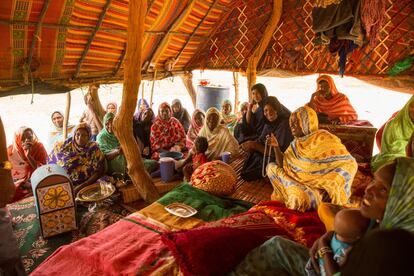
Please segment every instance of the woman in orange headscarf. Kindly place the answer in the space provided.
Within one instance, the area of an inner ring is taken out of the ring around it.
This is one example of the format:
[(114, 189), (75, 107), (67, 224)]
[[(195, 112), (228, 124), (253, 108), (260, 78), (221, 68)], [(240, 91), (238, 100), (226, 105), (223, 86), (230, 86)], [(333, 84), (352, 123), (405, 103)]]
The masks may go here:
[(338, 91), (333, 80), (330, 76), (326, 75), (321, 75), (317, 80), (318, 90), (312, 94), (311, 99), (308, 106), (312, 108), (323, 117), (323, 114), (328, 117), (328, 121), (332, 123), (337, 123), (346, 124), (353, 121), (357, 120), (358, 116), (355, 110), (351, 104), (347, 96), (339, 92)]
[(27, 127), (21, 127), (16, 131), (13, 144), (8, 147), (8, 158), (12, 165), (12, 174), (13, 180), (16, 186), (16, 193), (12, 201), (13, 202), (25, 197), (29, 192), (28, 180), (30, 179), (32, 173), (39, 167), (47, 163), (47, 153), (42, 143), (39, 142), (37, 137), (31, 128)]

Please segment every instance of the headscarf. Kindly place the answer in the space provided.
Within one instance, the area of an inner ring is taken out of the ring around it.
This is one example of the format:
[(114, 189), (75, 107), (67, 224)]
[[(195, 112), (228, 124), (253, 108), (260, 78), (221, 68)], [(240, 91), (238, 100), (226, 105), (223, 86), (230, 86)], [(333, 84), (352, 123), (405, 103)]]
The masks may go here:
[(15, 133), (14, 137), (13, 144), (9, 146), (7, 151), (9, 160), (13, 165), (12, 174), (14, 181), (23, 179), (25, 180), (29, 179), (31, 175), (36, 168), (32, 168), (24, 152), (23, 145), (23, 135), (26, 130), (30, 130), (33, 135), (31, 154), (32, 158), (36, 161), (38, 167), (42, 165), (46, 164), (47, 158), (47, 153), (42, 143), (40, 143), (37, 137), (32, 129), (25, 126), (21, 126)]
[(289, 109), (288, 109), (283, 105), (281, 104), (277, 98), (273, 96), (268, 96), (270, 97), (266, 97), (263, 102), (263, 106), (268, 105), (270, 105), (277, 113), (277, 119), (273, 122), (268, 121), (266, 117), (264, 117), (265, 123), (268, 124), (277, 124), (279, 121), (290, 117), (291, 113)]
[(260, 136), (262, 132), (265, 125), (264, 119), (263, 106), (263, 101), (267, 96), (268, 98), (268, 93), (266, 88), (263, 84), (259, 83), (252, 86), (251, 90), (255, 90), (262, 96), (262, 100), (258, 103), (257, 102), (258, 106), (257, 109), (253, 113), (250, 120), (250, 123), (247, 123), (246, 114), (243, 117), (243, 125), (248, 134), (248, 136), (250, 136), (254, 139)]
[(271, 198), (276, 199), (283, 200), (289, 208), (304, 211), (316, 207), (322, 198), (320, 191), (325, 191), (328, 195), (332, 203), (342, 205), (346, 204), (351, 194), (351, 186), (357, 170), (357, 163), (338, 137), (325, 130), (318, 130), (318, 121), (316, 112), (310, 107), (304, 106), (295, 111), (290, 115), (295, 117), (299, 120), (300, 126), (305, 136), (296, 138), (292, 142), (284, 154), (283, 168), (268, 165), (268, 175), (272, 182), (275, 191)]
[(181, 109), (177, 112), (173, 112), (172, 116), (176, 118), (183, 126), (185, 131), (187, 132), (189, 128), (190, 124), (190, 117), (187, 110), (183, 107), (181, 101), (178, 99), (174, 99), (172, 102), (172, 106), (176, 104), (178, 104), (180, 108)]
[(292, 116), (296, 117), (298, 121), (303, 134), (306, 136), (311, 134), (319, 129), (318, 123), (318, 119), (315, 111), (310, 108), (306, 106), (303, 106), (294, 111), (291, 115)]
[[(56, 144), (49, 156), (48, 163), (51, 164), (57, 164), (64, 168), (68, 174), (74, 186), (80, 185), (92, 176), (95, 172), (104, 168), (105, 162), (104, 164), (105, 159), (104, 155), (99, 148), (97, 143), (89, 140), (87, 144), (83, 147), (80, 147), (75, 141), (74, 137), (70, 137), (62, 144)], [(74, 136), (79, 129), (85, 129), (91, 138), (91, 127), (86, 123), (79, 123), (74, 130)]]
[[(57, 110), (53, 112), (52, 112), (51, 116), (52, 124), (53, 124), (52, 128), (49, 133), (48, 138), (47, 144), (45, 144), (48, 152), (53, 149), (54, 145), (58, 142), (63, 141), (63, 127), (58, 127), (54, 124), (53, 123), (53, 115), (57, 113), (64, 117), (64, 116), (63, 112)], [(72, 135), (73, 129), (76, 126), (68, 123), (67, 130), (67, 137), (73, 136)]]
[(200, 109), (195, 109), (192, 115), (192, 117), (189, 129), (186, 136), (186, 146), (189, 150), (193, 147), (194, 143), (194, 141), (198, 135), (198, 134), (201, 129), (203, 125), (198, 125), (195, 119), (198, 113), (199, 114), (200, 113), (204, 115), (205, 116), (203, 111)]
[[(205, 119), (204, 124), (200, 131), (198, 136), (206, 137), (209, 145), (206, 154), (210, 160), (218, 158), (223, 152), (229, 152), (235, 157), (239, 155), (239, 148), (237, 140), (230, 133), (226, 126), (220, 124), (221, 118), (221, 114), (216, 108), (212, 107), (207, 110)], [(217, 114), (219, 117), (219, 122), (214, 130), (210, 130), (207, 124), (207, 118), (212, 114)]]
[(328, 114), (328, 118), (338, 118), (344, 125), (348, 122), (357, 120), (358, 116), (355, 110), (351, 104), (347, 96), (339, 92), (336, 87), (334, 81), (331, 76), (325, 75), (321, 75), (317, 80), (317, 86), (320, 81), (325, 81), (329, 84), (331, 96), (333, 96), (329, 99), (326, 99), (322, 96), (316, 95), (313, 101), (316, 112)]
[(242, 113), (243, 108), (246, 108), (247, 109), (249, 104), (248, 102), (244, 102), (242, 103), (241, 103), (239, 108), (239, 112), (237, 113), (238, 121), (241, 121), (243, 116), (243, 111)]
[[(266, 87), (262, 83), (258, 83), (254, 85), (253, 85), (251, 89), (252, 90), (256, 90), (261, 95), (262, 99), (262, 100), (266, 98), (267, 96), (268, 98), (268, 92)], [(258, 103), (259, 105), (261, 104), (259, 103)]]
[[(149, 104), (148, 103), (145, 99), (139, 99), (137, 103), (136, 110), (134, 115), (134, 119), (140, 121), (141, 119), (141, 115), (143, 111), (144, 110), (150, 108)], [(141, 105), (144, 105), (145, 107), (146, 108), (141, 111)], [(155, 119), (155, 116), (154, 114), (152, 121), (156, 120)]]
[[(104, 117), (103, 121), (104, 127), (97, 137), (97, 141), (99, 145), (100, 150), (105, 154), (109, 154), (114, 150), (120, 148), (120, 144), (117, 138), (114, 133), (108, 132), (106, 125), (109, 121), (115, 119), (115, 114), (108, 112)], [(115, 172), (126, 173), (127, 164), (126, 160), (123, 154), (121, 154), (110, 160), (107, 159), (107, 174), (111, 174)]]
[(114, 119), (116, 114), (108, 112), (104, 117), (103, 121), (104, 127), (98, 135), (97, 137), (97, 141), (99, 145), (100, 148), (104, 154), (107, 154), (113, 150), (117, 148), (119, 148), (120, 144), (117, 138), (114, 133), (109, 133), (106, 127), (107, 122)]
[(106, 106), (105, 112), (107, 112), (108, 108), (109, 105), (113, 105), (115, 108), (115, 113), (117, 113), (117, 107), (118, 109), (117, 103), (113, 102), (109, 102)]
[(399, 228), (414, 232), (414, 159), (405, 157), (396, 158), (396, 168), (391, 188), (389, 193), (384, 216), (380, 224), (380, 228)]
[(185, 139), (186, 137), (184, 129), (180, 122), (172, 116), (167, 120), (163, 120), (160, 115), (161, 108), (168, 108), (171, 112), (171, 108), (168, 103), (164, 102), (160, 106), (158, 110), (158, 115), (155, 121), (151, 127), (150, 142), (151, 142), (152, 158), (156, 160), (159, 158), (159, 149), (169, 149), (175, 145), (185, 146)]
[(280, 149), (284, 152), (287, 148), (293, 139), (293, 135), (292, 135), (289, 123), (289, 118), (291, 114), (290, 110), (289, 110), (280, 103), (277, 98), (273, 96), (265, 97), (263, 104), (264, 106), (269, 105), (277, 112), (277, 118), (275, 121), (271, 122), (264, 116), (265, 126), (261, 134), (257, 140), (258, 143), (265, 145), (268, 135), (273, 134), (275, 135), (279, 143)]
[(225, 105), (230, 105), (230, 113), (228, 114), (224, 114), (224, 112), (221, 112), (221, 113), (223, 120), (230, 132), (231, 133), (233, 133), (235, 125), (236, 125), (237, 121), (237, 117), (235, 114), (231, 113), (232, 109), (232, 104), (230, 100), (227, 99), (223, 101), (222, 106), (222, 107)]
[(414, 130), (414, 124), (410, 117), (409, 111), (410, 105), (414, 100), (414, 96), (412, 96), (402, 109), (401, 109), (393, 119), (387, 123), (382, 136), (381, 147), (381, 152), (372, 158), (371, 165), (372, 171), (374, 172), (380, 167), (386, 163), (391, 161), (398, 157), (402, 157), (406, 155), (406, 147), (411, 136)]

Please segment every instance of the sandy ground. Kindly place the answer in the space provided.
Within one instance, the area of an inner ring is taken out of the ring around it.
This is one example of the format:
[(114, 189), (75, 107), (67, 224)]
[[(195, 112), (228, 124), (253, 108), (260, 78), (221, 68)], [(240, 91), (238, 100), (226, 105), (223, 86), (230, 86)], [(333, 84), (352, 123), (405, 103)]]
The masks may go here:
[[(24, 125), (32, 127), (41, 141), (46, 141), (47, 134), (52, 125), (50, 115), (55, 110), (65, 110), (66, 98), (65, 94), (45, 95), (34, 94), (34, 104), (31, 104), (31, 95), (23, 95), (4, 97), (0, 98), (0, 115), (5, 126), (8, 145), (12, 142), (14, 131)], [(410, 95), (380, 88), (349, 77), (342, 78), (334, 76), (338, 90), (346, 94), (357, 111), (360, 119), (369, 120), (378, 129), (395, 111), (400, 109), (409, 99)], [(311, 76), (290, 78), (267, 78), (259, 77), (258, 81), (266, 85), (270, 94), (278, 97), (281, 102), (292, 110), (308, 102), (311, 94), (316, 90), (316, 75)], [(155, 82), (154, 107), (165, 101), (169, 102), (178, 97), (190, 113), (194, 110), (190, 99), (180, 78), (172, 79), (173, 78)], [(215, 71), (194, 71), (194, 85), (196, 86), (200, 79), (207, 79), (213, 84), (230, 87), (230, 99), (234, 102), (234, 90), (232, 73)], [(71, 92), (72, 100), (70, 119), (71, 123), (77, 123), (85, 107), (82, 96), (86, 93), (86, 88), (75, 90)], [(100, 89), (100, 98), (103, 105), (113, 101), (120, 103), (122, 96), (122, 83), (112, 85), (102, 85)], [(240, 102), (247, 100), (247, 79), (240, 76)], [(149, 98), (151, 82), (144, 81), (144, 89), (145, 97)]]

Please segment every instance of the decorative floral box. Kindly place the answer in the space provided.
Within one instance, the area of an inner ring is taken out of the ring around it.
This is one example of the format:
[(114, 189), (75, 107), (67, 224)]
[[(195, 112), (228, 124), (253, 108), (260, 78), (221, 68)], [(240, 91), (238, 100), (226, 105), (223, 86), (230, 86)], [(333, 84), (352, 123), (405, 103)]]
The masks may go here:
[(35, 170), (31, 177), (31, 183), (35, 199), (37, 215), (38, 215), (42, 236), (45, 238), (73, 230), (77, 229), (76, 211), (75, 198), (71, 181), (63, 168), (54, 164), (42, 166)]

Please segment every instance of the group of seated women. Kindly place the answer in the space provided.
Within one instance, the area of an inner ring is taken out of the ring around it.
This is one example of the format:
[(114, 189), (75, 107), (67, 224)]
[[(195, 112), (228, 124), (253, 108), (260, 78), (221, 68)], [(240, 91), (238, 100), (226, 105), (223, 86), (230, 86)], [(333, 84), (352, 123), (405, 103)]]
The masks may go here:
[[(229, 152), (233, 158), (239, 155), (239, 145), (248, 155), (241, 171), (241, 178), (247, 181), (269, 178), (274, 190), (272, 198), (283, 201), (289, 208), (303, 211), (313, 209), (323, 201), (339, 204), (345, 204), (350, 197), (352, 183), (357, 170), (357, 163), (342, 143), (339, 138), (325, 130), (319, 130), (320, 119), (331, 123), (350, 124), (358, 118), (347, 97), (343, 94), (338, 92), (331, 77), (322, 74), (317, 81), (318, 92), (313, 93), (309, 103), (291, 113), (276, 97), (268, 95), (266, 87), (262, 84), (256, 84), (251, 89), (252, 99), (251, 103), (242, 103), (239, 115), (232, 114), (232, 107), (230, 101), (223, 101), (221, 111), (213, 107), (204, 112), (196, 108), (191, 117), (178, 99), (173, 101), (172, 106), (165, 102), (159, 105), (157, 117), (147, 102), (143, 99), (139, 100), (134, 118), (133, 131), (141, 151), (145, 167), (150, 172), (157, 168), (160, 155), (168, 151), (181, 152), (190, 157), (195, 138), (204, 137), (207, 141), (208, 146), (205, 153), (209, 161), (219, 159), (222, 153)], [(37, 167), (46, 163), (55, 163), (65, 167), (77, 189), (95, 182), (105, 171), (109, 174), (117, 172), (127, 174), (127, 164), (118, 140), (114, 134), (112, 124), (117, 108), (116, 103), (109, 103), (103, 122), (103, 128), (97, 136), (97, 143), (92, 141), (93, 134), (89, 125), (83, 122), (69, 131), (69, 139), (55, 144), (48, 158), (45, 150), (30, 128), (20, 130), (10, 151), (10, 160), (16, 164), (13, 172), (16, 183), (24, 189), (30, 175)], [(405, 149), (412, 134), (414, 117), (410, 100), (404, 108), (389, 122), (384, 130), (381, 154), (374, 157), (372, 164), (373, 172), (381, 165), (396, 157), (405, 155)], [(56, 137), (62, 134), (63, 114), (59, 112), (52, 112), (52, 120), (56, 128)], [(274, 148), (265, 156), (266, 144)], [(264, 157), (269, 158), (266, 163)]]
[[(319, 121), (337, 124), (351, 124), (357, 120), (357, 115), (346, 96), (338, 92), (330, 76), (321, 76), (318, 80), (318, 91), (313, 94), (309, 103), (292, 112), (275, 97), (268, 95), (265, 85), (257, 84), (252, 87), (252, 103), (244, 104), (239, 116), (231, 114), (231, 104), (228, 100), (223, 103), (221, 112), (213, 107), (204, 112), (196, 108), (191, 117), (178, 100), (174, 100), (172, 107), (167, 103), (161, 103), (157, 117), (145, 100), (139, 101), (134, 119), (133, 130), (145, 161), (148, 171), (164, 151), (191, 152), (197, 137), (204, 137), (208, 144), (206, 154), (209, 160), (218, 159), (223, 152), (229, 152), (233, 157), (239, 154), (239, 146), (248, 154), (240, 176), (247, 181), (268, 177), (273, 187), (272, 199), (283, 202), (286, 207), (303, 212), (310, 210), (331, 208), (323, 202), (345, 205), (350, 197), (352, 183), (359, 165), (335, 134), (319, 128)], [(414, 153), (414, 95), (396, 116), (387, 123), (382, 134), (381, 152), (373, 158), (371, 165), (375, 180), (366, 188), (360, 209), (339, 213), (336, 217), (331, 230), (314, 243), (310, 251), (302, 245), (280, 236), (273, 237), (249, 253), (232, 273), (236, 275), (266, 274), (273, 275), (333, 275), (338, 272), (351, 276), (357, 269), (360, 276), (392, 271), (401, 275), (407, 258), (392, 258), (393, 269), (387, 270), (376, 262), (384, 257), (370, 258), (376, 251), (385, 253), (382, 247), (374, 251), (374, 244), (381, 242), (391, 250), (400, 250), (387, 240), (391, 237), (400, 244), (413, 243), (413, 235), (403, 230), (414, 232), (412, 201), (414, 197), (413, 193)], [(9, 160), (14, 164), (12, 172), (15, 183), (24, 190), (31, 173), (39, 166), (47, 162), (58, 164), (65, 168), (77, 190), (98, 180), (106, 170), (110, 173), (121, 171), (126, 174), (126, 161), (112, 127), (117, 105), (114, 110), (103, 117), (103, 128), (97, 136), (97, 142), (92, 141), (92, 132), (88, 124), (82, 123), (73, 128), (72, 135), (64, 141), (56, 142), (48, 157), (43, 146), (38, 140), (32, 129), (25, 127), (16, 132), (14, 143), (8, 149)], [(348, 242), (354, 249), (341, 251), (341, 258), (347, 260), (345, 264), (338, 263), (334, 246), (346, 248)], [(61, 112), (53, 112), (52, 119), (57, 128), (62, 128), (57, 117), (63, 117)], [(264, 161), (267, 144), (273, 148), (269, 154), (270, 164)], [(377, 228), (382, 229), (396, 228), (405, 229), (391, 232), (370, 231)], [(358, 231), (352, 232), (352, 223), (357, 224)], [(363, 261), (372, 264), (369, 269), (362, 265)]]

